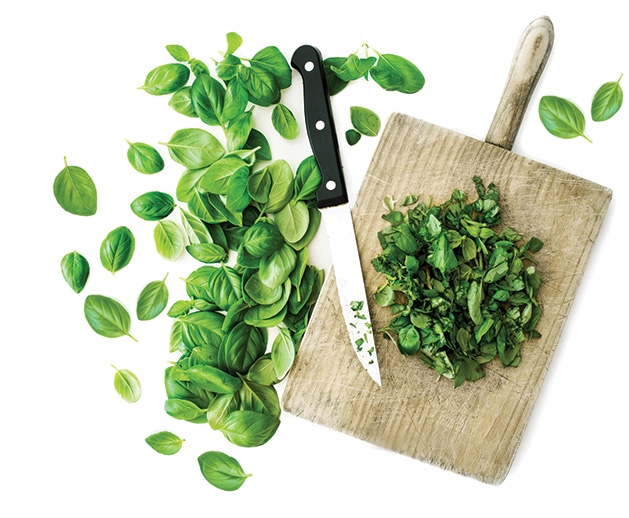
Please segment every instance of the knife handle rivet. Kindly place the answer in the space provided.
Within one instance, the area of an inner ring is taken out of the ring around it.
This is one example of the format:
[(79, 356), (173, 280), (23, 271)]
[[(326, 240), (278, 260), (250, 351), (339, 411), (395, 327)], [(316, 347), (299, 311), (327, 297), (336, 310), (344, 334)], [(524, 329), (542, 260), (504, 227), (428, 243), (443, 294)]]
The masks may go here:
[(325, 186), (328, 191), (333, 191), (336, 187), (336, 182), (332, 181), (334, 180), (330, 180), (326, 182)]
[(311, 61), (309, 61), (304, 64), (304, 69), (308, 72), (314, 70), (314, 63)]
[(324, 121), (322, 120), (320, 120), (315, 123), (315, 128), (320, 131), (321, 131), (326, 128), (324, 127), (326, 126)]

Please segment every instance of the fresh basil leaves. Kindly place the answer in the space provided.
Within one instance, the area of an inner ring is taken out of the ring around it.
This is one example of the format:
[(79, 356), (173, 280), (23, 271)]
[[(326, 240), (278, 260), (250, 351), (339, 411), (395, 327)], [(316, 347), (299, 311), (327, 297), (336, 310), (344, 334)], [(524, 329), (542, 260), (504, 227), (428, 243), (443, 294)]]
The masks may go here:
[[(402, 354), (419, 356), (422, 361), (441, 376), (452, 379), (456, 388), (466, 381), (474, 381), (484, 376), (483, 365), (497, 357), (504, 366), (518, 366), (521, 356), (521, 348), (527, 340), (541, 336), (535, 328), (543, 311), (536, 296), (543, 281), (536, 272), (532, 255), (542, 249), (542, 242), (534, 237), (523, 243), (521, 235), (509, 228), (497, 229), (501, 221), (498, 187), (493, 184), (485, 187), (480, 177), (473, 177), (478, 197), (476, 201), (468, 201), (466, 193), (455, 189), (450, 199), (440, 205), (418, 204), (404, 211), (396, 209), (391, 198), (385, 204), (388, 212), (382, 216), (390, 224), (377, 234), (383, 251), (372, 262), (374, 269), (386, 278), (373, 296), (376, 303), (391, 310), (392, 319), (378, 331), (396, 344)], [(415, 196), (403, 201), (403, 206), (416, 204), (417, 200)]]
[(90, 271), (89, 263), (86, 258), (76, 251), (74, 251), (67, 254), (62, 258), (61, 267), (63, 277), (68, 284), (76, 293), (80, 293), (85, 287)]
[[(564, 98), (555, 96), (543, 96), (540, 100), (538, 111), (540, 119), (546, 129), (553, 135), (565, 139), (569, 139), (581, 136), (591, 143), (591, 139), (585, 134), (586, 120), (583, 111), (574, 103)], [(598, 122), (609, 120), (618, 112), (622, 105), (623, 99), (623, 91), (620, 85), (622, 74), (617, 81), (604, 83), (596, 92), (591, 102), (590, 114), (593, 121)]]
[(166, 455), (173, 455), (179, 452), (185, 439), (182, 439), (172, 432), (166, 431), (162, 431), (150, 435), (144, 440), (152, 449), (161, 454)]
[(227, 491), (232, 491), (241, 487), (246, 479), (252, 475), (246, 474), (236, 459), (221, 452), (215, 451), (210, 451), (199, 456), (198, 461), (201, 472), (205, 479), (211, 484), (220, 489)]
[(123, 336), (127, 336), (137, 341), (130, 333), (131, 322), (129, 313), (123, 305), (116, 300), (102, 295), (91, 294), (86, 297), (84, 304), (84, 314), (87, 321), (91, 328), (97, 333), (102, 336), (112, 338)]
[(132, 232), (125, 226), (120, 226), (109, 233), (103, 241), (100, 248), (100, 256), (101, 262), (104, 268), (113, 274), (128, 265), (132, 258), (135, 250), (135, 238)]
[(136, 307), (136, 312), (138, 320), (145, 321), (154, 319), (166, 308), (168, 301), (169, 293), (166, 284), (167, 274), (161, 281), (153, 281), (149, 283), (144, 287), (139, 296)]
[(141, 396), (141, 385), (139, 380), (134, 373), (126, 369), (119, 369), (112, 365), (112, 366), (116, 371), (114, 378), (114, 386), (116, 391), (126, 402), (133, 403), (137, 402)]
[(75, 215), (84, 216), (90, 216), (95, 214), (97, 210), (97, 192), (96, 187), (90, 175), (81, 167), (68, 165), (67, 161), (64, 156), (65, 167), (59, 172), (54, 181), (53, 186), (54, 196), (61, 207), (68, 212)]

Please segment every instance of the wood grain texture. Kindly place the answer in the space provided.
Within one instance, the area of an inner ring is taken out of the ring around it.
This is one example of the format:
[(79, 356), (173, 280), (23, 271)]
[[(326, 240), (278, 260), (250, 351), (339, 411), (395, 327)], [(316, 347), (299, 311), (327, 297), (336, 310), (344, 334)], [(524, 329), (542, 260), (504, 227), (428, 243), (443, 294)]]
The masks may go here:
[[(382, 201), (387, 194), (397, 199), (416, 192), (424, 202), (431, 195), (435, 204), (445, 201), (456, 187), (476, 198), (472, 175), (479, 175), (486, 184), (493, 182), (500, 188), (503, 223), (517, 230), (526, 239), (534, 235), (545, 243), (538, 255), (538, 271), (545, 281), (538, 294), (544, 311), (538, 327), (543, 338), (526, 343), (523, 348), (520, 367), (504, 369), (498, 361), (485, 365), (485, 378), (454, 389), (451, 380), (438, 378), (415, 357), (405, 358), (391, 342), (375, 335), (383, 383), (379, 389), (357, 361), (342, 321), (333, 272), (327, 279), (282, 396), (285, 411), (379, 446), (491, 484), (500, 484), (506, 477), (543, 382), (613, 193), (609, 189), (495, 146), (402, 114), (394, 114), (388, 121), (361, 188), (353, 212), (367, 292), (371, 295), (384, 280), (369, 263), (381, 251), (376, 233), (384, 227)], [(370, 301), (374, 329), (386, 325), (391, 315)]]

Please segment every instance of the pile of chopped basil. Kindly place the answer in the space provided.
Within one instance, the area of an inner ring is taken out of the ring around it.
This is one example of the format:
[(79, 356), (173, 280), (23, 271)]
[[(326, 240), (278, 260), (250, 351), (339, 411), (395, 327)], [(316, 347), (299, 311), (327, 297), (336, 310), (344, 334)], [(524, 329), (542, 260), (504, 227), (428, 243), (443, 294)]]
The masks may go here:
[(390, 197), (385, 202), (388, 212), (382, 217), (390, 224), (377, 234), (383, 251), (372, 262), (373, 268), (387, 278), (374, 295), (377, 304), (390, 309), (392, 317), (388, 324), (378, 330), (394, 342), (404, 355), (416, 355), (439, 375), (453, 380), (455, 389), (466, 381), (475, 381), (485, 376), (482, 365), (498, 357), (504, 366), (517, 367), (521, 358), (521, 347), (525, 341), (542, 336), (535, 328), (543, 311), (536, 296), (543, 279), (536, 273), (532, 254), (539, 251), (544, 243), (534, 237), (522, 244), (522, 237), (511, 228), (496, 229), (501, 223), (498, 188), (492, 183), (486, 189), (481, 178), (474, 176), (474, 182), (478, 196), (477, 201), (469, 202), (467, 194), (460, 190), (454, 190), (449, 200), (442, 204), (419, 203), (416, 195), (406, 197), (401, 204), (407, 211), (397, 210)]

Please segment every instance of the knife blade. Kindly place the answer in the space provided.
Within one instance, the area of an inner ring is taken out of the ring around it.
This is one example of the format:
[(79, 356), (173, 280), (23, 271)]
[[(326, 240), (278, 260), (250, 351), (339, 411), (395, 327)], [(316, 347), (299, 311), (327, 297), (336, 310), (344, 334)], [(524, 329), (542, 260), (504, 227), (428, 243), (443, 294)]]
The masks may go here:
[(328, 235), (331, 255), (341, 307), (350, 342), (360, 362), (372, 379), (381, 387), (381, 379), (358, 248), (345, 180), (343, 174), (338, 143), (324, 71), (322, 55), (318, 49), (309, 45), (303, 45), (294, 52), (290, 64), (301, 74), (304, 91), (304, 111), (308, 137), (314, 156), (322, 175), (322, 184), (316, 194), (317, 205), (321, 212)]

